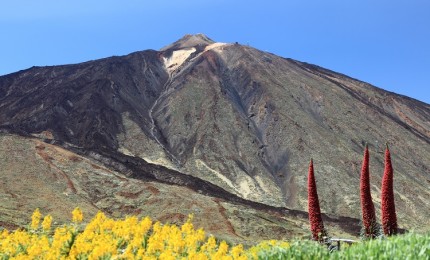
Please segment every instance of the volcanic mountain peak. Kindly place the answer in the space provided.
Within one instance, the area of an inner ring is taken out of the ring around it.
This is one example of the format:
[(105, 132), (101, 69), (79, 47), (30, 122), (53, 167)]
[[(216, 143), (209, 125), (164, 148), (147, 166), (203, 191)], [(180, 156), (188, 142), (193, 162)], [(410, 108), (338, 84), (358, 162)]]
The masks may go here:
[(205, 47), (211, 44), (216, 43), (211, 39), (204, 34), (198, 33), (200, 34), (187, 34), (180, 39), (171, 44), (166, 46), (159, 50), (162, 51), (173, 50), (190, 48), (195, 47)]
[[(238, 44), (215, 43), (203, 34), (188, 35), (158, 51), (146, 51), (73, 65), (35, 68), (0, 77), (0, 130), (27, 136), (32, 135), (63, 146), (124, 174), (131, 179), (149, 180), (189, 187), (195, 191), (216, 198), (246, 200), (267, 205), (306, 210), (306, 181), (304, 173), (309, 156), (314, 157), (322, 210), (333, 215), (355, 217), (359, 216), (359, 198), (356, 193), (359, 182), (359, 166), (364, 143), (368, 143), (372, 153), (372, 169), (376, 172), (383, 172), (382, 144), (388, 141), (393, 149), (396, 177), (396, 206), (401, 226), (409, 228), (420, 227), (428, 220), (430, 195), (428, 188), (430, 157), (430, 111), (428, 105), (378, 89), (368, 84), (313, 65), (280, 57)], [(10, 165), (15, 160), (0, 160), (0, 169), (14, 169)], [(96, 181), (88, 185), (88, 190), (108, 189)], [(377, 194), (381, 176), (375, 175), (372, 193)], [(19, 149), (11, 153), (7, 147), (3, 153), (20, 158)], [(10, 190), (2, 188), (0, 181), (0, 198)], [(48, 163), (57, 162), (39, 152)], [(138, 209), (144, 210), (148, 205), (136, 204)], [(6, 138), (8, 147), (15, 143)], [(83, 173), (93, 177), (92, 171)]]
[(163, 58), (165, 67), (168, 72), (171, 73), (177, 69), (186, 61), (190, 58), (196, 57), (205, 52), (228, 44), (219, 42), (215, 42), (203, 34), (197, 34), (193, 35), (187, 34), (176, 42), (161, 49), (163, 53)]

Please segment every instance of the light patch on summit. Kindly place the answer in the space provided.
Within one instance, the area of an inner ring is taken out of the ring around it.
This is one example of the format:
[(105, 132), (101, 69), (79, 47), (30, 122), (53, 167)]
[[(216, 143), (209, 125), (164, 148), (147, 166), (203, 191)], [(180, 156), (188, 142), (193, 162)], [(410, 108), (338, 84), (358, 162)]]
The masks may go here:
[(178, 50), (173, 52), (171, 56), (172, 57), (166, 58), (164, 56), (164, 64), (167, 69), (169, 73), (171, 73), (184, 63), (189, 56), (197, 50), (194, 48), (189, 48), (191, 49)]
[[(212, 49), (223, 46), (227, 45), (227, 43), (224, 43), (218, 42), (216, 43), (211, 44), (207, 46), (206, 46), (204, 51), (212, 50)], [(219, 48), (221, 49), (217, 49), (220, 50), (222, 51), (222, 48)]]

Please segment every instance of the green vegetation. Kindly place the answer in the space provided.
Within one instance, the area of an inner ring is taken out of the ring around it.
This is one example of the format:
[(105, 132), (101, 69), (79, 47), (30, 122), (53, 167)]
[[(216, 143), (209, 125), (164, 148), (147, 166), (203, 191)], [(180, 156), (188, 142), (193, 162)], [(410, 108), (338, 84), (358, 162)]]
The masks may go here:
[(403, 235), (394, 236), (384, 239), (375, 239), (356, 243), (350, 246), (343, 244), (340, 251), (336, 251), (330, 252), (326, 246), (322, 245), (315, 241), (299, 240), (291, 242), (288, 248), (274, 246), (268, 249), (261, 250), (258, 254), (259, 259), (364, 259), (415, 259), (430, 259), (430, 234), (423, 234), (410, 233)]

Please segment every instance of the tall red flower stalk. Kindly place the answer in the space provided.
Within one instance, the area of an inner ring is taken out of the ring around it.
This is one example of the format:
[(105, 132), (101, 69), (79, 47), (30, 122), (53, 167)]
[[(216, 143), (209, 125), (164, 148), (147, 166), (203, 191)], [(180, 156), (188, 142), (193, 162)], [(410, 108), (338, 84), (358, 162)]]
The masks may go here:
[(382, 179), (381, 198), (381, 203), (382, 227), (385, 235), (392, 235), (397, 234), (398, 229), (397, 224), (397, 220), (395, 208), (393, 186), (393, 170), (392, 166), (390, 152), (387, 144), (387, 146), (385, 153), (384, 170), (384, 174)]
[(366, 144), (362, 166), (360, 178), (360, 193), (362, 214), (362, 218), (364, 229), (364, 233), (363, 235), (367, 238), (373, 238), (377, 237), (378, 232), (376, 222), (375, 208), (372, 200), (370, 188), (369, 159), (369, 152), (368, 147)]
[(308, 210), (310, 225), (311, 230), (313, 239), (318, 241), (322, 241), (324, 235), (326, 235), (325, 232), (321, 215), (318, 196), (317, 191), (316, 183), (314, 175), (313, 160), (311, 159), (309, 167), (308, 176)]

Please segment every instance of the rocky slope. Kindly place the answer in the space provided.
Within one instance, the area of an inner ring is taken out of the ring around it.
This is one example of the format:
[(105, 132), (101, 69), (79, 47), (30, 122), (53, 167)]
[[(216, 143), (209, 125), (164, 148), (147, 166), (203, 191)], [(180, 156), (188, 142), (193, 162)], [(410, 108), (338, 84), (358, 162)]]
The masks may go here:
[(313, 156), (322, 211), (332, 215), (359, 218), (359, 174), (364, 144), (368, 143), (370, 147), (372, 194), (378, 208), (380, 201), (380, 186), (383, 169), (383, 150), (387, 141), (392, 151), (395, 176), (395, 193), (400, 227), (430, 229), (427, 218), (430, 214), (430, 171), (430, 105), (380, 89), (365, 83), (314, 65), (284, 58), (243, 45), (216, 43), (203, 35), (188, 35), (158, 51), (150, 50), (73, 65), (46, 67), (35, 67), (0, 77), (0, 127), (4, 132), (40, 138), (61, 146), (85, 157), (92, 156), (108, 168), (124, 174), (129, 178), (174, 184), (194, 188), (204, 185), (202, 192), (209, 196), (224, 199), (233, 198), (234, 203), (244, 205), (249, 201), (275, 207), (306, 210), (306, 179), (308, 160)]
[[(174, 185), (151, 179), (151, 166), (143, 167), (147, 172), (141, 172), (141, 176), (134, 178), (132, 173), (116, 162), (110, 161), (95, 153), (80, 155), (72, 151), (77, 148), (65, 149), (59, 146), (50, 144), (37, 139), (2, 133), (0, 137), (0, 167), (2, 171), (0, 178), (0, 227), (11, 229), (28, 224), (33, 210), (38, 206), (43, 214), (52, 214), (56, 226), (71, 220), (71, 209), (79, 206), (83, 211), (87, 222), (100, 210), (113, 217), (123, 217), (127, 215), (148, 216), (155, 220), (183, 225), (189, 214), (194, 214), (194, 224), (198, 227), (203, 227), (207, 233), (232, 242), (251, 244), (264, 239), (289, 239), (299, 236), (307, 236), (308, 225), (306, 212), (277, 208), (242, 200), (219, 190), (209, 195), (204, 183), (188, 185)], [(326, 221), (335, 234), (350, 237), (360, 229), (355, 219), (325, 215)], [(158, 169), (157, 174), (169, 174), (168, 169)], [(122, 172), (112, 169), (122, 167)], [(109, 163), (115, 163), (115, 168)]]

